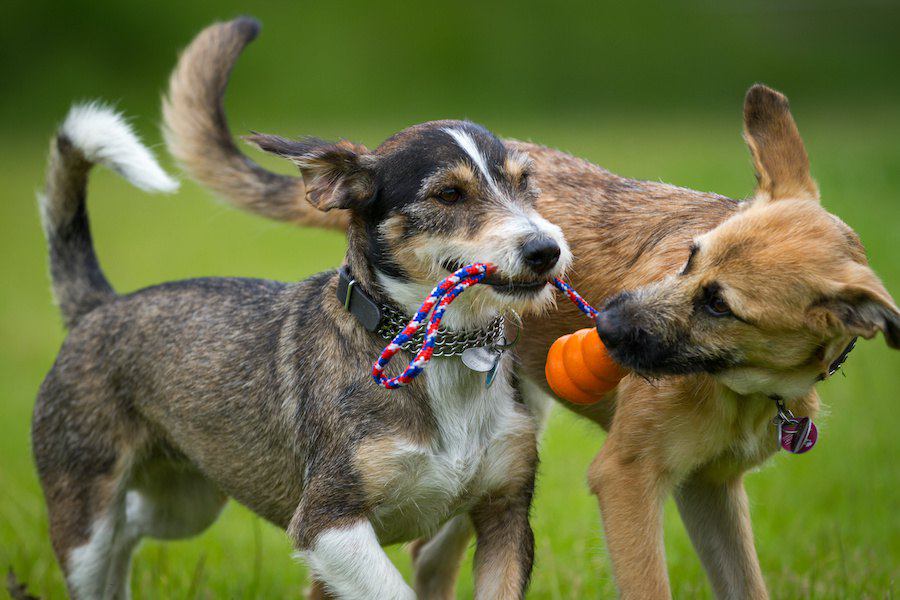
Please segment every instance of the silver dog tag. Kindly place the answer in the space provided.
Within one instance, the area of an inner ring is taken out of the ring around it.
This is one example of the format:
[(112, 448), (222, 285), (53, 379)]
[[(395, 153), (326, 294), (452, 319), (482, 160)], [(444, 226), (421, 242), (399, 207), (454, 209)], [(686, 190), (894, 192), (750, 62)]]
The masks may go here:
[(461, 359), (464, 365), (470, 369), (477, 372), (487, 372), (491, 370), (499, 360), (500, 352), (489, 346), (483, 347), (469, 348), (462, 352)]
[(487, 373), (485, 383), (488, 388), (491, 386), (494, 380), (502, 357), (505, 352), (516, 344), (518, 340), (518, 330), (516, 337), (511, 343), (507, 343), (506, 337), (502, 336), (497, 344), (482, 347), (470, 348), (464, 350), (461, 356), (463, 364), (473, 371)]
[(483, 347), (467, 349), (462, 355), (463, 362), (466, 366), (474, 371), (486, 373), (485, 384), (486, 388), (490, 388), (495, 378), (502, 356), (505, 351), (502, 347), (491, 346), (489, 347)]

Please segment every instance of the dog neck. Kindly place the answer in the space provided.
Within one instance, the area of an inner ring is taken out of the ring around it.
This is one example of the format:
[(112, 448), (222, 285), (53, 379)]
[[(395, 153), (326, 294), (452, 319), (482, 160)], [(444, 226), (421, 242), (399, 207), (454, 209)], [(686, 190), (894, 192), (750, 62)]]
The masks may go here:
[[(435, 286), (435, 281), (417, 282), (407, 278), (395, 265), (377, 264), (368, 253), (368, 232), (363, 222), (354, 220), (348, 231), (348, 249), (344, 262), (356, 283), (376, 304), (394, 306), (410, 317), (416, 313), (422, 302)], [(491, 293), (487, 290), (480, 290), (476, 287), (459, 297), (447, 310), (442, 321), (442, 328), (454, 330), (465, 330), (488, 329), (494, 324), (499, 315), (498, 309), (484, 300), (485, 295)]]
[(374, 302), (379, 305), (390, 304), (400, 307), (406, 312), (406, 307), (385, 288), (379, 280), (379, 272), (378, 265), (374, 265), (367, 252), (367, 235), (365, 226), (359, 218), (355, 217), (352, 221), (348, 233), (348, 249), (345, 257), (344, 264), (352, 275), (356, 285)]

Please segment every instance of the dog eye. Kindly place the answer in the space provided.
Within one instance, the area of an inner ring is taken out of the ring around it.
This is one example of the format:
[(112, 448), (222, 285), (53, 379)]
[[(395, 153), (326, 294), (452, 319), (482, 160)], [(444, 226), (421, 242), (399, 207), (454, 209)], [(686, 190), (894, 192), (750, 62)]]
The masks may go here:
[(706, 303), (706, 309), (712, 316), (719, 317), (723, 317), (732, 314), (729, 305), (717, 292), (709, 297)]
[(457, 202), (461, 199), (462, 195), (461, 191), (457, 188), (453, 187), (449, 187), (441, 190), (436, 196), (439, 201), (446, 204), (453, 204)]
[(519, 182), (519, 188), (524, 191), (528, 188), (530, 180), (530, 175), (528, 172), (524, 172), (520, 175)]

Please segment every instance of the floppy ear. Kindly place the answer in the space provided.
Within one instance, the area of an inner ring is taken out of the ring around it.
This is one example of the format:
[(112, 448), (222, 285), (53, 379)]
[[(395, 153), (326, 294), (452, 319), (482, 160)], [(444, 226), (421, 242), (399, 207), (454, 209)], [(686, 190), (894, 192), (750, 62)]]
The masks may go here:
[(744, 137), (751, 151), (758, 181), (756, 192), (758, 198), (767, 200), (792, 199), (819, 199), (818, 187), (810, 176), (808, 156), (789, 108), (788, 100), (784, 95), (762, 84), (756, 84), (747, 91), (744, 107)]
[(333, 143), (311, 137), (298, 140), (292, 140), (272, 135), (254, 133), (244, 139), (262, 150), (288, 159), (299, 167), (304, 181), (308, 201), (315, 207), (323, 211), (353, 208), (368, 199), (374, 191), (374, 180), (370, 169), (372, 164), (371, 156), (365, 147), (345, 141)]
[(850, 335), (859, 336), (870, 339), (881, 330), (889, 347), (900, 350), (900, 311), (883, 285), (870, 269), (859, 266), (860, 281), (840, 286), (835, 292), (811, 309), (810, 316), (822, 327), (833, 330), (837, 329)]

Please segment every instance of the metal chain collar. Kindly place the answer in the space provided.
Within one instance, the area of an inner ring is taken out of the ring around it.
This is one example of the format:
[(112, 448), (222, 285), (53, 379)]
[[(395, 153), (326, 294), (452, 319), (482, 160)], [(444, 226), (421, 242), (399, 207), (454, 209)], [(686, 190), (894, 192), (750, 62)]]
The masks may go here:
[[(456, 331), (440, 328), (434, 349), (433, 356), (440, 357), (460, 356), (466, 349), (498, 345), (503, 343), (505, 328), (505, 320), (503, 316), (499, 316), (485, 329)], [(409, 322), (410, 318), (394, 307), (385, 304), (380, 306), (382, 317), (377, 330), (378, 334), (386, 340), (392, 340)], [(422, 327), (412, 338), (402, 345), (403, 350), (414, 351), (423, 344), (425, 332)]]

